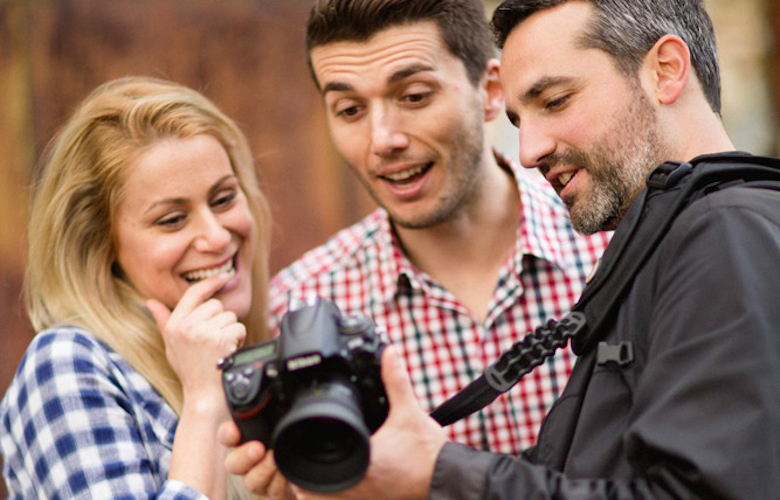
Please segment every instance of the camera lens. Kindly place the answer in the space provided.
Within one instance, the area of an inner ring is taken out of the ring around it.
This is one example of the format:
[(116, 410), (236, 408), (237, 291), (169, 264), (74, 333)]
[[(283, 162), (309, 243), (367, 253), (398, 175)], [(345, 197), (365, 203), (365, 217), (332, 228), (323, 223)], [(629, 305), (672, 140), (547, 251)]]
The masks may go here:
[(288, 480), (308, 490), (320, 492), (333, 492), (345, 489), (355, 484), (363, 477), (369, 463), (369, 439), (370, 433), (365, 424), (355, 388), (347, 382), (335, 381), (302, 391), (298, 399), (290, 410), (279, 422), (274, 433), (273, 444), (275, 460), (279, 469)]

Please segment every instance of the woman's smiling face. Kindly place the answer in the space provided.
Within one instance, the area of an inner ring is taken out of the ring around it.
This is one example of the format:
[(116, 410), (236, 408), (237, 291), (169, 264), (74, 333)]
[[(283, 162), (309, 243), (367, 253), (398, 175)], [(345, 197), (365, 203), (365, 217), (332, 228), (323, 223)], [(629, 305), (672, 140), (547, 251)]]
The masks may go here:
[(203, 134), (184, 139), (172, 137), (163, 138), (149, 146), (131, 165), (117, 209), (114, 229), (118, 263), (126, 278), (146, 298), (155, 298), (173, 309), (191, 283), (219, 273), (228, 273), (233, 276), (215, 296), (222, 301), (224, 309), (232, 311), (240, 318), (246, 315), (252, 303), (252, 265), (254, 253), (254, 223), (245, 196), (233, 171), (227, 152), (213, 136)]

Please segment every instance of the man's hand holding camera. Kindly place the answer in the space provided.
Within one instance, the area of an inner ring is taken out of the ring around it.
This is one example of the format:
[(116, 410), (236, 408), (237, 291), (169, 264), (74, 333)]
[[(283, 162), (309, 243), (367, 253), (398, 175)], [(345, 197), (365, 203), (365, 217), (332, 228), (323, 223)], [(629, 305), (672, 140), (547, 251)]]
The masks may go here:
[(293, 500), (295, 496), (288, 482), (278, 470), (273, 458), (273, 450), (268, 450), (259, 440), (251, 440), (241, 444), (241, 436), (237, 425), (232, 421), (227, 421), (219, 428), (219, 440), (223, 445), (233, 448), (225, 460), (225, 466), (229, 473), (243, 476), (243, 481), (249, 491), (272, 500)]

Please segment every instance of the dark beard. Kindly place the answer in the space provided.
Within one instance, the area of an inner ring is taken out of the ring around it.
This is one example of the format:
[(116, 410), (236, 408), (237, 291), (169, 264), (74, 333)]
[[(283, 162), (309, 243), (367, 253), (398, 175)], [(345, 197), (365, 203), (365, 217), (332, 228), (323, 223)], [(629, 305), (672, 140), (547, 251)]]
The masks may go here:
[(539, 168), (544, 173), (559, 164), (576, 166), (585, 169), (591, 178), (591, 190), (576, 197), (570, 196), (563, 200), (569, 208), (572, 224), (579, 233), (588, 234), (615, 229), (645, 185), (646, 176), (658, 163), (663, 156), (657, 133), (657, 119), (648, 99), (638, 88), (622, 119), (616, 120), (617, 125), (596, 141), (590, 153), (579, 149), (570, 149), (560, 154), (554, 154), (544, 159)]

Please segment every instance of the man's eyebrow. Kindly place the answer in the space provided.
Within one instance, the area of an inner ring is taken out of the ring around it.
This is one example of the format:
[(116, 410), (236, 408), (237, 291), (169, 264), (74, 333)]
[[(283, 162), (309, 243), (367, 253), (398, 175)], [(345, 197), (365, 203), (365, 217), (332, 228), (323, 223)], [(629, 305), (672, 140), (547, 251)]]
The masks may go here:
[(341, 82), (329, 82), (323, 87), (322, 92), (323, 96), (329, 92), (334, 91), (349, 91), (354, 90), (353, 86), (349, 84)]
[(414, 64), (396, 71), (388, 78), (388, 83), (392, 84), (409, 77), (417, 73), (428, 71), (432, 71), (435, 69), (431, 66), (426, 64)]
[(551, 87), (562, 84), (571, 82), (573, 78), (567, 77), (544, 77), (538, 81), (521, 96), (520, 100), (524, 102), (529, 102), (536, 99), (545, 91)]
[[(433, 71), (433, 67), (426, 64), (415, 64), (402, 68), (390, 75), (387, 81), (388, 84), (393, 84), (420, 72)], [(342, 82), (329, 82), (323, 86), (322, 93), (323, 96), (329, 92), (336, 92), (340, 91), (345, 92), (354, 90), (354, 86), (348, 83)]]

